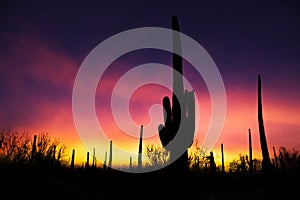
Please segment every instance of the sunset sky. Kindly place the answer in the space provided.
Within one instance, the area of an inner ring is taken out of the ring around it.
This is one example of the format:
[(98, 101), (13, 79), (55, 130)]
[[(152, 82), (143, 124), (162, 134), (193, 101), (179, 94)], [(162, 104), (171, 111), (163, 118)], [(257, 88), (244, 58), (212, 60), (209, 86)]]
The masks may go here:
[[(171, 28), (171, 16), (178, 15), (181, 32), (191, 37), (204, 47), (214, 61), (219, 70), (224, 82), (227, 103), (225, 123), (219, 139), (213, 149), (217, 160), (221, 159), (220, 144), (224, 144), (225, 157), (227, 161), (238, 157), (239, 153), (248, 154), (248, 128), (252, 130), (253, 152), (255, 158), (261, 159), (257, 118), (257, 74), (262, 75), (263, 111), (267, 141), (271, 158), (273, 157), (272, 146), (300, 149), (300, 36), (300, 4), (295, 1), (242, 1), (208, 1), (204, 0), (178, 1), (122, 1), (116, 2), (112, 0), (107, 2), (85, 1), (78, 3), (70, 1), (12, 1), (0, 2), (0, 128), (12, 127), (14, 129), (38, 134), (48, 132), (51, 137), (60, 139), (68, 148), (69, 153), (76, 149), (76, 163), (81, 164), (85, 159), (87, 150), (75, 125), (72, 112), (72, 90), (77, 73), (86, 56), (100, 43), (109, 37), (130, 29), (142, 27), (156, 27)], [(129, 106), (132, 122), (128, 118), (128, 123), (134, 123), (136, 127), (130, 129), (135, 136), (124, 134), (115, 123), (111, 111), (111, 95), (115, 85), (122, 75), (136, 66), (148, 63), (159, 63), (171, 66), (173, 54), (159, 50), (144, 49), (131, 52), (120, 57), (111, 64), (99, 82), (95, 98), (95, 107), (99, 121), (108, 138), (119, 148), (137, 154), (138, 146), (139, 125), (157, 127), (163, 120), (161, 107), (152, 105), (160, 105), (163, 97), (171, 94), (169, 89), (156, 84), (142, 86), (132, 94)], [(184, 62), (184, 76), (195, 90), (198, 106), (199, 125), (194, 138), (201, 145), (209, 126), (211, 107), (209, 94), (204, 81), (188, 62)], [(109, 144), (103, 141), (94, 141), (91, 137), (91, 143), (96, 148), (98, 162), (103, 162), (105, 151), (109, 151)], [(157, 133), (145, 132), (144, 144), (160, 144)], [(113, 164), (129, 165), (129, 158), (115, 153), (113, 157)], [(137, 77), (145, 80), (146, 76), (157, 79), (166, 77), (161, 74), (148, 72)], [(128, 85), (124, 84), (124, 92)], [(136, 157), (132, 162), (137, 163)]]

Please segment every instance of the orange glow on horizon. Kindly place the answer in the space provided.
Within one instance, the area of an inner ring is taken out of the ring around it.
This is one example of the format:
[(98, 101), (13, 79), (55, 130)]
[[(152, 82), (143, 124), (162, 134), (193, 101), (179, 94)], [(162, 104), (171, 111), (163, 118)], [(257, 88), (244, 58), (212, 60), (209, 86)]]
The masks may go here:
[[(261, 159), (261, 155), (258, 130), (257, 126), (255, 97), (251, 99), (247, 96), (237, 93), (228, 94), (228, 102), (227, 115), (222, 134), (212, 151), (214, 152), (216, 162), (220, 164), (221, 158), (220, 144), (223, 142), (224, 146), (225, 162), (227, 166), (232, 159), (238, 159), (239, 154), (248, 154), (248, 129), (251, 129), (252, 136), (253, 158)], [(284, 146), (288, 148), (299, 148), (299, 144), (297, 143), (299, 135), (295, 134), (293, 135), (294, 128), (300, 126), (294, 123), (300, 118), (292, 120), (295, 126), (291, 126), (291, 132), (288, 131), (289, 117), (288, 122), (284, 117), (290, 109), (287, 109), (278, 110), (276, 104), (270, 103), (265, 100), (264, 105), (265, 127), (270, 157), (273, 158), (273, 153), (272, 149), (273, 145), (277, 150), (280, 146)], [(80, 167), (86, 160), (86, 156), (87, 150), (81, 140), (75, 128), (71, 113), (70, 111), (66, 111), (62, 108), (57, 115), (59, 117), (53, 119), (47, 123), (40, 124), (43, 129), (35, 128), (22, 128), (31, 132), (41, 132), (38, 130), (47, 130), (51, 137), (58, 137), (63, 143), (67, 145), (69, 154), (69, 160), (71, 157), (72, 148), (76, 150), (75, 163)], [(138, 138), (133, 138), (123, 133), (123, 135), (116, 126), (107, 126), (115, 145), (127, 151), (138, 154)], [(116, 166), (129, 166), (129, 158), (126, 158), (113, 154), (113, 164)], [(99, 140), (99, 146), (95, 147), (96, 152), (103, 151), (101, 155), (97, 157), (98, 166), (103, 164), (105, 150), (109, 155), (109, 146), (107, 145), (101, 148)], [(160, 145), (158, 135), (151, 138), (145, 139), (143, 143), (144, 149), (146, 144), (155, 144)], [(203, 137), (200, 126), (195, 140), (198, 140), (200, 145)], [(269, 112), (273, 114), (274, 121), (269, 120), (270, 116)], [(285, 134), (295, 137), (282, 137), (283, 130)], [(59, 120), (61, 116), (64, 116), (65, 121), (63, 122)], [(286, 127), (281, 129), (282, 125), (286, 121)], [(244, 109), (242, 113), (239, 108), (239, 107)], [(191, 147), (189, 151), (193, 151), (193, 147)], [(146, 121), (149, 116), (145, 116)], [(133, 164), (137, 161), (133, 159)], [(238, 96), (238, 98), (233, 98), (234, 96)], [(92, 156), (92, 152), (90, 152), (90, 156)], [(275, 109), (272, 108), (274, 104)]]
[[(23, 66), (23, 60), (29, 63), (28, 68), (21, 68), (21, 73), (14, 71), (7, 73), (5, 78), (13, 80), (10, 86), (17, 89), (10, 91), (12, 98), (8, 98), (2, 106), (3, 111), (0, 115), (1, 126), (13, 123), (11, 127), (21, 131), (28, 131), (33, 134), (47, 132), (53, 138), (59, 138), (61, 142), (67, 145), (67, 157), (71, 158), (72, 149), (76, 149), (75, 162), (80, 166), (86, 159), (87, 148), (83, 145), (94, 145), (99, 163), (103, 163), (105, 151), (109, 152), (107, 141), (86, 141), (90, 144), (83, 144), (75, 125), (72, 114), (72, 86), (76, 76), (78, 64), (61, 51), (54, 49), (51, 45), (32, 37), (18, 38), (15, 50), (21, 59), (10, 61), (15, 65)], [(123, 132), (115, 123), (111, 111), (111, 105), (110, 96), (114, 85), (121, 75), (120, 71), (128, 65), (118, 65), (116, 71), (110, 71), (99, 84), (95, 99), (96, 103), (95, 107), (99, 121), (106, 134), (108, 140), (113, 140), (113, 144), (126, 151), (137, 154), (138, 146), (139, 125), (151, 123), (151, 118), (157, 120), (153, 126), (155, 131), (162, 119), (162, 109), (149, 113), (149, 108), (154, 104), (161, 105), (161, 100), (166, 95), (170, 96), (170, 90), (156, 85), (149, 85), (137, 89), (131, 98), (130, 106), (130, 113), (137, 126), (129, 131), (136, 137)], [(227, 110), (225, 122), (222, 133), (213, 150), (216, 154), (216, 160), (220, 160), (220, 143), (224, 144), (226, 162), (232, 158), (237, 158), (240, 153), (248, 155), (248, 128), (252, 130), (253, 156), (259, 159), (261, 158), (257, 118), (257, 102), (256, 81), (251, 86), (239, 85), (240, 86), (225, 85), (227, 96)], [(300, 106), (297, 99), (284, 96), (270, 88), (265, 88), (263, 83), (263, 111), (267, 140), (270, 156), (273, 157), (272, 147), (278, 148), (283, 145), (288, 149), (296, 148), (300, 150), (300, 133)], [(209, 126), (211, 111), (210, 97), (207, 90), (195, 74), (191, 74), (195, 79), (191, 84), (195, 89), (199, 105), (199, 126), (195, 134), (195, 138), (201, 145)], [(129, 158), (114, 153), (113, 163), (117, 165), (129, 165)], [(154, 132), (151, 137), (145, 139), (144, 146), (149, 143), (160, 145), (158, 134)], [(21, 80), (25, 73), (26, 78), (39, 85), (25, 85)], [(29, 45), (31, 46), (31, 51), (16, 51)], [(53, 91), (43, 91), (46, 86), (50, 87)], [(33, 86), (42, 91), (28, 89)], [(11, 66), (4, 62), (3, 66)], [(22, 59), (22, 63), (17, 62)], [(52, 96), (48, 94), (52, 92)]]

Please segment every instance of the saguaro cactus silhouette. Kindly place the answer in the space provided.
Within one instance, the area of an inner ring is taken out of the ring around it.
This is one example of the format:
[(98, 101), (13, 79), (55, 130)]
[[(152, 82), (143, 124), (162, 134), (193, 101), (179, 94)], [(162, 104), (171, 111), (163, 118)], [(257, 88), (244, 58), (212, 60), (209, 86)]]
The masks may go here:
[(263, 119), (262, 104), (261, 85), (261, 77), (262, 76), (258, 75), (258, 117), (259, 131), (260, 141), (262, 153), (262, 170), (265, 171), (270, 171), (272, 166), (269, 155), (267, 143), (265, 132), (264, 124)]
[(224, 160), (224, 154), (223, 143), (221, 143), (221, 149), (222, 163), (222, 173), (225, 173), (225, 169)]
[(93, 154), (92, 167), (95, 168), (96, 168), (96, 159), (95, 148), (93, 148)]
[(252, 151), (252, 141), (251, 134), (251, 130), (249, 127), (248, 131), (249, 143), (249, 173), (252, 174), (253, 172), (253, 166)]
[(142, 142), (143, 138), (142, 140), (143, 136), (143, 125), (141, 125), (140, 132), (139, 148), (138, 153), (138, 169), (141, 169), (142, 167)]
[(105, 151), (105, 157), (103, 165), (103, 169), (105, 170), (106, 168), (107, 163), (106, 165), (107, 162), (107, 151)]
[(75, 149), (73, 149), (72, 152), (71, 166), (72, 171), (74, 168), (75, 152)]
[(129, 167), (130, 170), (132, 170), (132, 165), (133, 167), (132, 162), (132, 156), (130, 156)]
[(37, 135), (34, 135), (33, 144), (32, 145), (31, 160), (30, 159), (31, 164), (33, 164), (35, 159), (36, 149)]
[(112, 165), (112, 141), (110, 141), (110, 152), (108, 165), (108, 169), (111, 169)]
[[(179, 23), (177, 17), (173, 15), (172, 19), (173, 39), (173, 83), (172, 104), (172, 108), (171, 105), (170, 100), (167, 96), (163, 98), (164, 115), (165, 125), (160, 124), (158, 128), (159, 130), (159, 136), (162, 144), (166, 149), (170, 151), (170, 159), (172, 168), (177, 171), (184, 171), (188, 170), (188, 149), (193, 142), (195, 129), (195, 106), (194, 91), (190, 91), (184, 90), (183, 81), (182, 58), (179, 54), (181, 54), (181, 42), (179, 30)], [(174, 141), (175, 136), (179, 138)], [(184, 152), (181, 155), (182, 148)]]
[(89, 168), (89, 152), (87, 152), (87, 157), (86, 164), (86, 168)]

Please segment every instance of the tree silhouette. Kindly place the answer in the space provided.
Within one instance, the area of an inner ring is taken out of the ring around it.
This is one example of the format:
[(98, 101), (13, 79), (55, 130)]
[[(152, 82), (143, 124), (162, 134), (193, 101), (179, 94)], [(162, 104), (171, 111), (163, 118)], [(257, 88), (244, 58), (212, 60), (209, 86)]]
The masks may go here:
[(249, 169), (249, 165), (247, 161), (247, 155), (245, 155), (239, 154), (239, 159), (233, 159), (229, 164), (229, 172), (234, 173), (238, 173), (247, 174)]
[(56, 137), (53, 141), (51, 138), (48, 133), (43, 133), (39, 135), (38, 136), (38, 140), (36, 150), (35, 164), (40, 166), (41, 167), (49, 167), (49, 165), (54, 165), (52, 164), (56, 163), (56, 165), (66, 165), (68, 161), (66, 159), (66, 145), (61, 143), (61, 141), (57, 138)]
[[(67, 164), (66, 153), (66, 145), (61, 143), (59, 139), (52, 140), (48, 134), (49, 133), (43, 133), (38, 136), (34, 135), (33, 142), (28, 132), (21, 133), (9, 128), (0, 131), (0, 161), (1, 165), (5, 165), (26, 166), (30, 164), (32, 166), (49, 167), (49, 165), (54, 165), (58, 166)], [(34, 139), (36, 142), (35, 144)]]
[(285, 170), (285, 173), (287, 169), (288, 173), (292, 174), (296, 173), (300, 174), (300, 154), (298, 150), (294, 148), (292, 150), (288, 150), (286, 147), (282, 146), (279, 149), (280, 152), (282, 157), (281, 164), (284, 172)]
[(204, 148), (199, 147), (197, 139), (194, 144), (193, 144), (195, 148), (195, 151), (191, 152), (189, 156), (189, 160), (190, 166), (192, 170), (198, 173), (203, 173), (207, 172), (207, 168), (209, 164), (209, 162), (207, 159), (207, 150), (203, 149)]
[(147, 160), (147, 164), (149, 168), (160, 169), (163, 167), (165, 167), (168, 162), (169, 162), (170, 156), (170, 152), (163, 148), (157, 145), (152, 144), (148, 144), (145, 148), (145, 153)]
[(15, 164), (13, 165), (27, 164), (29, 163), (31, 147), (30, 144), (30, 138), (28, 134), (28, 132), (20, 133), (10, 128), (8, 128), (0, 131), (0, 162), (2, 164), (9, 164), (7, 165)]

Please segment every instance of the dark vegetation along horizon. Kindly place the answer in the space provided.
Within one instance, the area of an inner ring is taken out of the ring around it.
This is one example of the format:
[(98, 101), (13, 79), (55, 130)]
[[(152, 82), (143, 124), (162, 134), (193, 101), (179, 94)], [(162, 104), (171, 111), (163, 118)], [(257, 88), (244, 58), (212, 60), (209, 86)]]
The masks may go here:
[[(28, 132), (21, 133), (9, 128), (5, 128), (0, 131), (0, 179), (3, 184), (0, 193), (8, 195), (42, 199), (47, 198), (67, 198), (84, 199), (97, 197), (101, 199), (105, 197), (111, 198), (134, 199), (167, 199), (174, 197), (185, 199), (289, 199), (300, 196), (298, 189), (300, 174), (300, 155), (297, 149), (288, 150), (283, 146), (278, 149), (273, 148), (273, 160), (269, 154), (263, 118), (263, 109), (261, 95), (261, 76), (258, 74), (258, 123), (261, 148), (262, 160), (257, 159), (252, 157), (252, 149), (251, 130), (248, 129), (249, 151), (247, 155), (239, 154), (239, 158), (233, 160), (225, 167), (223, 144), (221, 144), (222, 163), (218, 166), (215, 160), (213, 151), (208, 152), (198, 146), (198, 142), (188, 137), (194, 134), (194, 100), (193, 92), (184, 93), (182, 77), (172, 77), (178, 81), (173, 86), (173, 91), (182, 92), (182, 97), (172, 97), (172, 107), (169, 99), (163, 98), (163, 105), (166, 111), (165, 118), (165, 124), (159, 127), (159, 134), (162, 145), (147, 145), (142, 153), (142, 126), (138, 151), (139, 155), (143, 153), (147, 159), (142, 164), (141, 155), (138, 161), (138, 166), (133, 165), (131, 157), (127, 168), (133, 172), (143, 172), (143, 169), (159, 169), (145, 173), (130, 173), (115, 169), (112, 165), (112, 140), (107, 162), (107, 153), (103, 162), (99, 162), (95, 157), (95, 152), (92, 156), (88, 151), (86, 161), (80, 166), (75, 166), (76, 149), (71, 150), (73, 156), (69, 157), (68, 148), (58, 139), (53, 139), (46, 133), (31, 136)], [(176, 134), (183, 134), (177, 133), (180, 122), (186, 123), (188, 132), (183, 131), (191, 141), (182, 143), (186, 149), (182, 156), (173, 160), (174, 150), (166, 148)], [(173, 55), (173, 68), (183, 74), (182, 67), (182, 58)], [(180, 112), (180, 101), (188, 102), (188, 116), (184, 119)], [(179, 30), (179, 25), (176, 17), (172, 17), (172, 26), (173, 30)], [(192, 144), (196, 146), (196, 151), (187, 153)], [(180, 38), (173, 34), (179, 44), (180, 49)]]
[(179, 171), (170, 171), (168, 167), (162, 167), (169, 162), (170, 153), (161, 146), (152, 144), (146, 146), (144, 150), (145, 159), (142, 168), (150, 168), (159, 170), (143, 173), (134, 173), (139, 166), (128, 162), (128, 168), (132, 169), (132, 173), (124, 172), (109, 166), (110, 161), (99, 162), (92, 156), (88, 157), (84, 165), (74, 165), (75, 148), (71, 157), (67, 153), (68, 147), (57, 139), (53, 139), (46, 133), (30, 137), (28, 132), (22, 133), (8, 129), (3, 129), (0, 133), (0, 179), (4, 184), (0, 192), (18, 195), (23, 195), (34, 189), (36, 194), (47, 194), (52, 197), (58, 196), (79, 198), (88, 196), (93, 197), (89, 190), (111, 192), (113, 196), (120, 197), (113, 190), (120, 191), (127, 195), (129, 190), (136, 189), (138, 194), (155, 198), (157, 194), (152, 194), (153, 187), (164, 187), (166, 191), (158, 199), (183, 193), (191, 197), (199, 197), (199, 199), (273, 199), (287, 199), (298, 196), (297, 188), (300, 175), (300, 154), (296, 149), (289, 150), (282, 146), (275, 155), (269, 171), (263, 170), (261, 160), (253, 158), (251, 163), (251, 152), (247, 155), (239, 154), (239, 158), (231, 160), (228, 165), (224, 166), (224, 159), (219, 166), (214, 161), (214, 152), (208, 152), (199, 147), (194, 152), (189, 154), (188, 161), (189, 166), (188, 173), (183, 174)]

